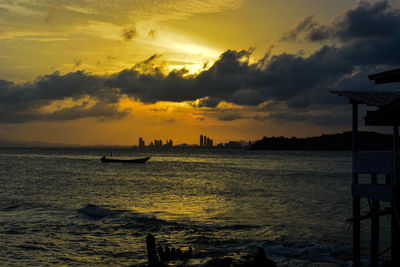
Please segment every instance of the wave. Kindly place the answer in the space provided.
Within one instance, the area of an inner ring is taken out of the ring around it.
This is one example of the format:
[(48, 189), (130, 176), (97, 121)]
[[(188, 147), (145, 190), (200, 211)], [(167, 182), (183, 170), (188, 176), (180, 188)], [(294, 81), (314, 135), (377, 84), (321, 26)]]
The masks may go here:
[(236, 224), (233, 224), (235, 225), (229, 225), (217, 226), (216, 229), (221, 230), (245, 230), (258, 229), (262, 227), (258, 225)]
[(93, 204), (87, 204), (86, 206), (78, 210), (78, 212), (83, 214), (91, 218), (95, 219), (108, 218), (112, 218), (116, 224), (128, 226), (133, 223), (136, 224), (152, 224), (157, 225), (161, 224), (176, 225), (176, 222), (170, 222), (158, 218), (152, 214), (146, 214), (137, 212), (133, 210), (129, 210), (115, 209), (111, 207), (107, 206), (100, 206)]
[(16, 210), (21, 206), (17, 205), (11, 205), (4, 207), (0, 208), (1, 211), (12, 211)]
[[(132, 210), (123, 210), (108, 206), (100, 206), (92, 204), (88, 204), (79, 210), (80, 213), (94, 220), (93, 223), (99, 226), (98, 230), (101, 234), (105, 233), (124, 234), (129, 233), (135, 236), (143, 236), (147, 233), (153, 233), (161, 240), (169, 238), (171, 232), (180, 232), (183, 236), (177, 237), (178, 244), (189, 245), (200, 248), (205, 253), (217, 254), (226, 251), (234, 252), (255, 246), (260, 246), (264, 248), (267, 256), (283, 266), (297, 266), (301, 265), (305, 262), (322, 263), (330, 263), (345, 266), (351, 266), (351, 249), (339, 247), (328, 244), (308, 241), (306, 242), (295, 242), (283, 237), (273, 241), (264, 241), (258, 244), (250, 235), (248, 239), (236, 239), (234, 232), (243, 233), (261, 228), (262, 226), (247, 224), (217, 225), (205, 225), (199, 222), (185, 222), (169, 221), (158, 218), (153, 214), (142, 213)], [(113, 258), (130, 258), (135, 257), (130, 251), (116, 253)], [(223, 237), (221, 236), (220, 231), (231, 233)], [(104, 220), (106, 220), (105, 224), (100, 223)]]
[(18, 247), (25, 250), (33, 250), (48, 251), (48, 249), (41, 246), (29, 244), (25, 244), (17, 246)]
[(90, 217), (95, 218), (101, 218), (113, 216), (121, 213), (121, 211), (119, 210), (114, 210), (102, 207), (92, 204), (87, 204), (86, 206), (80, 209), (79, 208), (79, 212)]
[(267, 256), (277, 260), (283, 263), (287, 263), (293, 261), (299, 260), (315, 262), (321, 262), (338, 264), (344, 266), (351, 266), (352, 255), (351, 252), (351, 248), (341, 248), (337, 247), (327, 244), (323, 244), (315, 242), (289, 242), (281, 240), (276, 241), (272, 241), (266, 242), (261, 245), (265, 250)]

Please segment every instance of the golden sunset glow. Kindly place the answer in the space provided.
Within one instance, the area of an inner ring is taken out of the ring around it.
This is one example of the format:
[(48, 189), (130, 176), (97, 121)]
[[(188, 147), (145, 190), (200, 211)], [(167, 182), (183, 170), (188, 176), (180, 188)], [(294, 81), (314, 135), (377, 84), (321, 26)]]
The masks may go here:
[[(357, 79), (371, 70), (370, 63), (345, 57), (353, 47), (374, 40), (375, 36), (361, 36), (352, 25), (352, 13), (377, 12), (377, 18), (398, 12), (398, 1), (330, 1), (305, 0), (297, 1), (231, 0), (209, 1), (186, 0), (172, 1), (167, 0), (59, 1), (0, 0), (0, 97), (2, 101), (0, 139), (6, 139), (88, 145), (109, 144), (111, 135), (113, 145), (137, 145), (138, 136), (150, 140), (172, 138), (176, 143), (197, 143), (199, 134), (212, 135), (216, 143), (232, 140), (256, 140), (266, 135), (303, 136), (346, 130), (345, 111), (337, 111), (338, 100), (332, 100), (327, 90), (346, 87), (359, 88), (367, 83), (349, 84), (349, 78)], [(394, 64), (383, 59), (375, 62), (377, 66)]]

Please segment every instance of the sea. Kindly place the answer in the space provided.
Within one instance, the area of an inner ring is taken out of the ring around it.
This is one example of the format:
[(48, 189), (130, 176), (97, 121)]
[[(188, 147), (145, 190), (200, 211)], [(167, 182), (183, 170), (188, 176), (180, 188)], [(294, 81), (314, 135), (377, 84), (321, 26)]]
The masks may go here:
[[(214, 257), (236, 257), (245, 253), (254, 253), (259, 246), (264, 249), (267, 257), (276, 262), (278, 266), (351, 266), (352, 256), (352, 224), (346, 220), (352, 217), (351, 179), (351, 151), (263, 151), (208, 149), (172, 149), (166, 150), (123, 148), (1, 148), (0, 153), (0, 265), (13, 266), (145, 266), (147, 261), (146, 234), (153, 234), (158, 245), (180, 248), (185, 251), (191, 247), (196, 257), (181, 264), (188, 266), (201, 266)], [(146, 164), (102, 163), (100, 157), (112, 154), (114, 158), (129, 158), (152, 157)], [(362, 222), (362, 238), (363, 264), (368, 267), (370, 226), (367, 220)], [(381, 252), (389, 247), (388, 236), (390, 218), (381, 217)], [(363, 203), (362, 214), (369, 212), (368, 203)], [(383, 253), (382, 258), (390, 256)]]

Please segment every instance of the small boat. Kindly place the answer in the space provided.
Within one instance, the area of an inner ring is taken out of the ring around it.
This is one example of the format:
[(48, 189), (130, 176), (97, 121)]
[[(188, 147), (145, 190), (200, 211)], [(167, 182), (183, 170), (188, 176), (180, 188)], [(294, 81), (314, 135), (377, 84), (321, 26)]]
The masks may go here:
[(110, 162), (127, 163), (144, 163), (152, 157), (139, 158), (137, 159), (118, 159), (106, 158), (104, 155), (101, 159), (102, 162)]

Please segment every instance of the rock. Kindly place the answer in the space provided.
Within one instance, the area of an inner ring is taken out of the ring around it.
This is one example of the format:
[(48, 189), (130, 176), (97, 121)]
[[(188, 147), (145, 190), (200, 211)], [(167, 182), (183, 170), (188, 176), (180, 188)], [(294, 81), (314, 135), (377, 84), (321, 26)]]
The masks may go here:
[(171, 249), (171, 256), (170, 260), (176, 260), (177, 256), (176, 258), (176, 250), (173, 246)]
[(256, 255), (254, 257), (254, 265), (252, 266), (259, 266), (272, 267), (276, 267), (276, 263), (266, 257), (264, 249), (260, 247), (258, 247)]
[(171, 251), (169, 247), (167, 245), (165, 248), (165, 256), (167, 261), (171, 259)]
[(162, 246), (158, 246), (157, 250), (160, 261), (165, 261), (166, 259), (166, 255)]
[(231, 258), (227, 257), (221, 258), (218, 257), (214, 258), (204, 264), (204, 267), (230, 267), (232, 266), (233, 260)]

